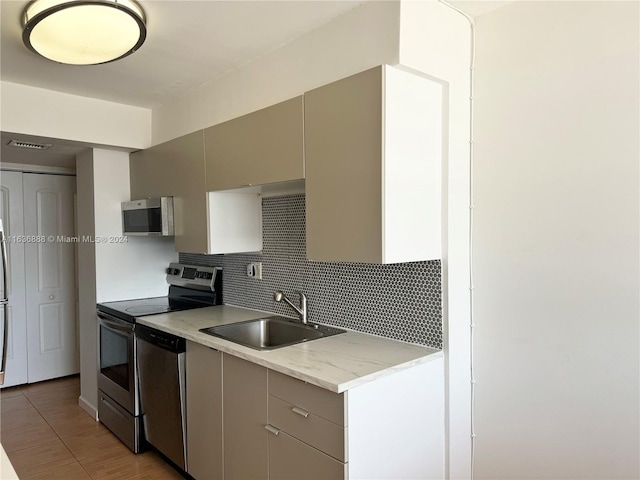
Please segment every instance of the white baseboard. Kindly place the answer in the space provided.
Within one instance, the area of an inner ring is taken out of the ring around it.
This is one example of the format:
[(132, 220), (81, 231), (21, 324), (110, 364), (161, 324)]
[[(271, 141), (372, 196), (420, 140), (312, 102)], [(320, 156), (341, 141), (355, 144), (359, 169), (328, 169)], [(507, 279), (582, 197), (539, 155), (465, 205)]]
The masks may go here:
[(98, 412), (97, 408), (88, 402), (81, 396), (80, 396), (78, 400), (78, 402), (79, 406), (95, 419), (97, 422), (98, 420)]

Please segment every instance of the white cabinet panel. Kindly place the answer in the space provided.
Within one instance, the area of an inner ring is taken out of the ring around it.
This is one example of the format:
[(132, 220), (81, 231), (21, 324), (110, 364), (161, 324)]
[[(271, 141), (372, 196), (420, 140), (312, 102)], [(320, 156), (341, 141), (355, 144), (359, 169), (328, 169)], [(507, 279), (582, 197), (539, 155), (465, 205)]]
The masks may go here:
[(234, 192), (207, 192), (208, 243), (208, 254), (219, 254), (245, 252), (256, 252), (262, 250), (262, 200), (259, 194), (240, 191)]
[(348, 391), (349, 430), (348, 441), (349, 463), (349, 478), (355, 480), (384, 480), (401, 478), (408, 480), (445, 479), (444, 463), (444, 427), (445, 423), (444, 408), (444, 362), (441, 357), (426, 363), (390, 375)]

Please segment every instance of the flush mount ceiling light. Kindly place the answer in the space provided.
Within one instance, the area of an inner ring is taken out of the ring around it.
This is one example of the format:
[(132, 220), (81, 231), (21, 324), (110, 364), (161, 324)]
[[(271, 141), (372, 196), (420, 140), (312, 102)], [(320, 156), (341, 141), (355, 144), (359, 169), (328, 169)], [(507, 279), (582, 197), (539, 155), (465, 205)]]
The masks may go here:
[(42, 56), (59, 63), (77, 65), (92, 65), (110, 62), (127, 56), (134, 52), (144, 43), (146, 36), (145, 15), (140, 6), (131, 0), (35, 0), (26, 7), (23, 13), (23, 40), (27, 48)]

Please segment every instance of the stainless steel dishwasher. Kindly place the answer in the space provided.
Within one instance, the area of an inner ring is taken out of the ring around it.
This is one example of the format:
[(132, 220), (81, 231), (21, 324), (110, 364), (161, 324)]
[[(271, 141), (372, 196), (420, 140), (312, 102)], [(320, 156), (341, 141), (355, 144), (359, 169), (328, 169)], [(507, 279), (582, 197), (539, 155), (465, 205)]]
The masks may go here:
[(140, 391), (140, 404), (144, 434), (147, 442), (154, 447), (184, 471), (187, 469), (186, 460), (185, 378), (185, 339), (138, 324), (135, 330), (137, 353), (138, 376)]

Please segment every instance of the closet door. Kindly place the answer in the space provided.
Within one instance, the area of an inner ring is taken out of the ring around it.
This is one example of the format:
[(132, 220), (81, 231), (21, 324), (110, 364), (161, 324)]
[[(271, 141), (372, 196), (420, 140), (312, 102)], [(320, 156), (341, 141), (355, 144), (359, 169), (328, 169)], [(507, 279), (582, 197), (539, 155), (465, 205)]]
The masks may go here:
[(74, 213), (74, 196), (77, 178), (57, 175), (23, 174), (25, 235), (35, 240), (25, 243), (25, 259), (27, 303), (28, 383), (78, 373), (79, 369), (76, 335), (75, 282), (75, 242), (69, 240), (75, 236)]
[[(7, 290), (0, 294), (0, 298), (6, 295), (9, 301), (7, 307), (0, 307), (8, 309), (8, 320), (7, 359), (5, 379), (2, 388), (23, 384), (27, 383), (27, 340), (25, 289), (24, 248), (23, 195), (22, 173), (1, 171), (0, 176), (0, 218), (2, 219), (7, 239), (8, 266), (7, 271), (7, 285), (0, 288)], [(0, 309), (0, 315), (4, 314)]]

